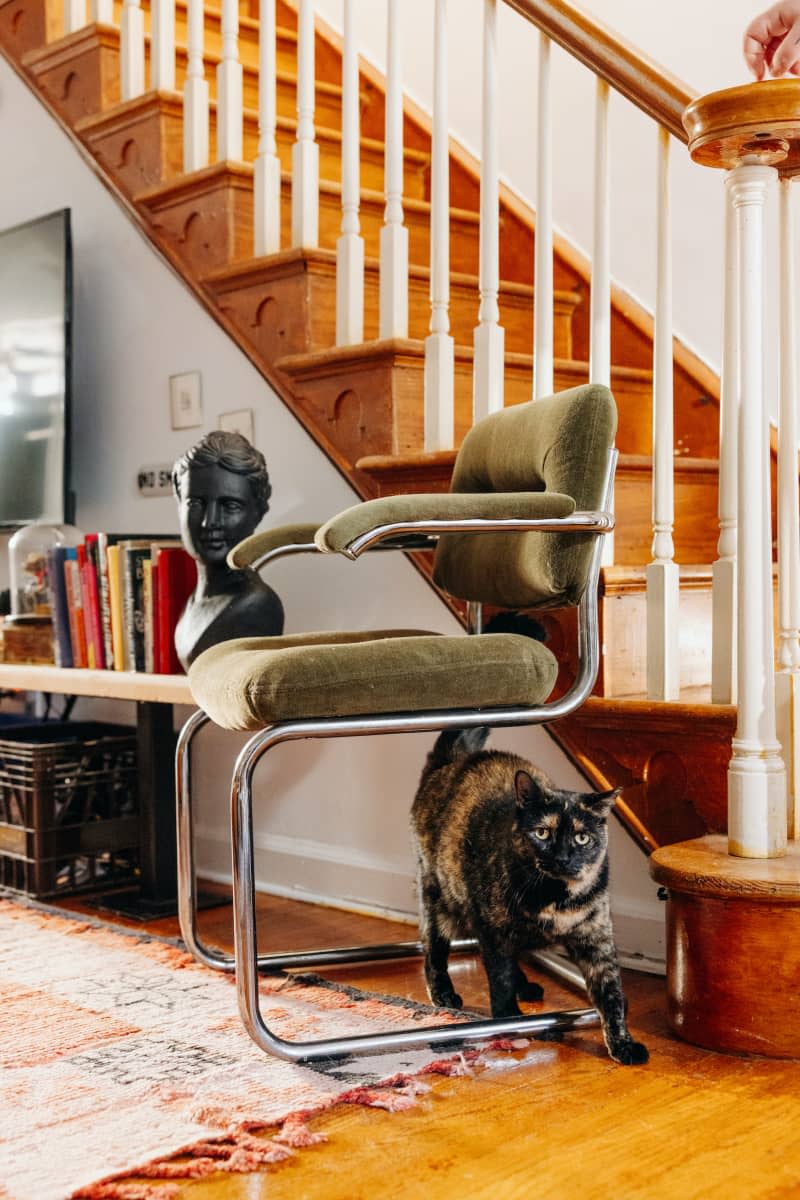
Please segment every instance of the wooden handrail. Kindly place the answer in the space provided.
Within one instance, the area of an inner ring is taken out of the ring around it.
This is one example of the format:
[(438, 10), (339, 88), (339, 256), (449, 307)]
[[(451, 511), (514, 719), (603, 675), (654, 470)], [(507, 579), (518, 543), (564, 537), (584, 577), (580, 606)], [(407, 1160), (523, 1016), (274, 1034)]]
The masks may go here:
[(568, 0), (503, 0), (506, 4), (535, 25), (551, 39), (644, 112), (658, 122), (684, 144), (688, 141), (682, 122), (682, 113), (698, 93), (682, 81), (665, 70), (611, 29)]

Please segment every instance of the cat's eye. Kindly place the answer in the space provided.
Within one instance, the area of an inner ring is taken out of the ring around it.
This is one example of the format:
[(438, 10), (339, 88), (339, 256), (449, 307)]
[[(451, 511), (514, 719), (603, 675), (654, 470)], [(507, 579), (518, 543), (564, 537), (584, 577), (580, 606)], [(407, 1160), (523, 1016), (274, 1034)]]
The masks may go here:
[(591, 840), (590, 835), (584, 832), (579, 832), (574, 835), (574, 842), (580, 846), (586, 846)]
[(548, 840), (550, 836), (550, 830), (546, 827), (536, 827), (533, 831), (533, 835), (537, 840), (544, 841)]

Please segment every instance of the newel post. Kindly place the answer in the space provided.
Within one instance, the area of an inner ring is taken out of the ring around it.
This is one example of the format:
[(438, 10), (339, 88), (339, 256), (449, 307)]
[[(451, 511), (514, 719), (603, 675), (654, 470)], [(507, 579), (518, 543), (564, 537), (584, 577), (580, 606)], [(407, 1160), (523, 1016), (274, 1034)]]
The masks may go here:
[(771, 858), (787, 853), (787, 779), (776, 728), (773, 617), (770, 445), (764, 390), (764, 307), (765, 207), (778, 179), (778, 166), (798, 152), (794, 144), (800, 107), (800, 81), (777, 80), (724, 90), (695, 100), (683, 114), (692, 158), (703, 165), (726, 169), (726, 192), (736, 245), (736, 304), (729, 305), (736, 327), (729, 333), (736, 348), (725, 368), (735, 370), (734, 395), (738, 398), (737, 553), (737, 626), (738, 716), (728, 773), (728, 852), (738, 857)]

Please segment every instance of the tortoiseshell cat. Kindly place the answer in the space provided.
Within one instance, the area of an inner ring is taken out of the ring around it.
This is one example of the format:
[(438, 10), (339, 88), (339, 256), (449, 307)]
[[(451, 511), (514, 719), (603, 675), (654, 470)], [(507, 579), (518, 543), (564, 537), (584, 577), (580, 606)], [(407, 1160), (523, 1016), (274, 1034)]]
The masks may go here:
[(520, 1016), (517, 999), (541, 999), (542, 987), (527, 980), (516, 959), (523, 950), (560, 944), (582, 972), (592, 1004), (598, 1009), (609, 1055), (624, 1065), (645, 1063), (649, 1057), (646, 1047), (633, 1039), (626, 1025), (626, 1007), (611, 926), (608, 895), (607, 818), (619, 792), (583, 794), (554, 788), (540, 771), (513, 753), (484, 749), (488, 728), (442, 732), (427, 759), (412, 809), (412, 826), (418, 859), (418, 881), (426, 978), (430, 999), (437, 1005), (460, 1009), (463, 1000), (455, 992), (447, 969), (450, 941), (457, 936), (472, 935), (477, 939), (489, 983), (492, 1017)]

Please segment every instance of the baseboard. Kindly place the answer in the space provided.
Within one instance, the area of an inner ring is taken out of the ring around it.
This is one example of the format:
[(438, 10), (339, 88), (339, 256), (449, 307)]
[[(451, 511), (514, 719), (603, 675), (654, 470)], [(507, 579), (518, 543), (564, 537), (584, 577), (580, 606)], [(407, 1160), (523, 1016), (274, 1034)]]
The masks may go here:
[[(360, 852), (351, 848), (276, 834), (256, 833), (254, 840), (255, 875), (257, 891), (335, 908), (389, 918), (416, 926), (417, 908), (414, 881), (408, 865)], [(665, 973), (665, 935), (663, 907), (650, 908), (616, 897), (611, 908), (620, 963), (625, 967), (657, 974)], [(231, 881), (230, 852), (227, 831), (200, 825), (196, 831), (198, 869), (203, 878), (223, 883)]]

